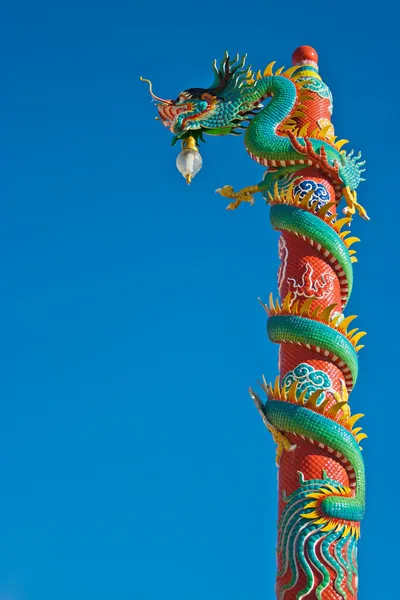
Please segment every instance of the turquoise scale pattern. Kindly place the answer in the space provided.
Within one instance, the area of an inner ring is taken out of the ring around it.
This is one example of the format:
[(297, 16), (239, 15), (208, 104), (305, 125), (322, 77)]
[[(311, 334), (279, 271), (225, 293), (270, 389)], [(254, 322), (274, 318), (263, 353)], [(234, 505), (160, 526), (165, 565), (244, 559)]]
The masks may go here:
[(300, 344), (308, 347), (313, 346), (329, 352), (331, 356), (335, 356), (346, 365), (350, 371), (352, 384), (349, 383), (350, 388), (353, 387), (357, 379), (358, 371), (358, 359), (357, 354), (352, 344), (348, 341), (346, 337), (328, 325), (303, 317), (291, 315), (279, 315), (268, 318), (267, 329), (269, 338), (272, 342), (281, 344), (288, 343)]

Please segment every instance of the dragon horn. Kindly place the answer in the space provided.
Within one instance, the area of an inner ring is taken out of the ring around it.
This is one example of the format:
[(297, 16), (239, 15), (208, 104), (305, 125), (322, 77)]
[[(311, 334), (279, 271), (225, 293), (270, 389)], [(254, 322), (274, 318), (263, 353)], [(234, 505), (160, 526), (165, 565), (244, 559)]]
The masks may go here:
[(152, 97), (154, 99), (165, 104), (172, 104), (174, 103), (170, 100), (167, 100), (160, 98), (153, 93), (152, 88), (152, 82), (148, 79), (141, 77), (140, 76), (140, 80), (148, 83), (149, 85), (149, 90)]

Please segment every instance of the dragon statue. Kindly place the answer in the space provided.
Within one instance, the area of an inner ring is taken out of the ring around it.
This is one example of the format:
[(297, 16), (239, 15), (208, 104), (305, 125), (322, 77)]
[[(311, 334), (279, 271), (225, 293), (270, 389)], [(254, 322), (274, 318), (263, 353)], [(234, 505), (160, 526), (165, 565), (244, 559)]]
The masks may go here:
[[(302, 46), (293, 53), (293, 67), (274, 69), (275, 62), (255, 74), (245, 66), (246, 57), (232, 59), (226, 54), (219, 66), (214, 62), (214, 80), (210, 88), (191, 88), (181, 92), (176, 100), (164, 100), (151, 93), (156, 103), (160, 120), (174, 135), (173, 143), (191, 138), (198, 144), (205, 134), (222, 135), (244, 133), (245, 148), (252, 158), (267, 169), (261, 182), (236, 192), (228, 185), (216, 191), (233, 201), (226, 208), (233, 211), (243, 202), (254, 203), (254, 193), (260, 192), (269, 206), (272, 228), (280, 232), (278, 286), (280, 299), (275, 300), (271, 294), (268, 304), (262, 304), (268, 316), (267, 331), (270, 340), (279, 344), (279, 375), (274, 384), (268, 384), (264, 378), (260, 384), (266, 395), (265, 403), (251, 387), (250, 394), (277, 446), (278, 482), (279, 488), (276, 597), (280, 600), (356, 600), (358, 587), (357, 543), (365, 507), (365, 472), (360, 443), (367, 435), (355, 424), (364, 415), (350, 413), (349, 394), (357, 381), (359, 341), (366, 333), (350, 326), (355, 317), (343, 314), (353, 286), (353, 263), (357, 262), (356, 251), (350, 247), (360, 239), (351, 235), (349, 226), (355, 213), (368, 220), (368, 215), (357, 199), (357, 190), (363, 172), (361, 156), (341, 149), (348, 140), (337, 140), (331, 120), (333, 96), (319, 74), (317, 52), (309, 46)], [(337, 209), (343, 200), (343, 217)]]

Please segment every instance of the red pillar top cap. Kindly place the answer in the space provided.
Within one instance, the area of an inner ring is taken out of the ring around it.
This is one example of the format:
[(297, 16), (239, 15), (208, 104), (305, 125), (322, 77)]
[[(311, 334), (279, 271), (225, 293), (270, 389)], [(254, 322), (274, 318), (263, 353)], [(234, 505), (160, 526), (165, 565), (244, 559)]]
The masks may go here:
[(312, 63), (318, 66), (318, 55), (315, 49), (310, 46), (305, 45), (299, 47), (293, 52), (292, 59), (293, 65)]

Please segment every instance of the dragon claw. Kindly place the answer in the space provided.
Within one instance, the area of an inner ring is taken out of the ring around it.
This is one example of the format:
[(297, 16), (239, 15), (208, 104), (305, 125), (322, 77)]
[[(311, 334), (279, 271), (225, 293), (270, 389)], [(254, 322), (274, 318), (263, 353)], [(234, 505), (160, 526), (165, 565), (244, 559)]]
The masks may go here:
[(237, 194), (236, 195), (232, 186), (227, 185), (220, 188), (219, 187), (216, 191), (216, 193), (218, 193), (224, 197), (229, 198), (234, 198), (238, 195)]
[(233, 199), (236, 201), (231, 203), (227, 206), (226, 210), (235, 210), (242, 202), (246, 202), (253, 206), (255, 201), (252, 194), (259, 190), (258, 186), (251, 186), (244, 188), (238, 192), (235, 192), (232, 186), (228, 185), (217, 189), (216, 192), (223, 196), (227, 198)]
[(366, 220), (370, 220), (370, 219), (366, 211), (362, 205), (358, 203), (357, 198), (357, 194), (355, 190), (351, 190), (350, 187), (344, 187), (343, 190), (343, 196), (347, 204), (347, 205), (343, 210), (344, 213), (350, 216), (354, 215), (356, 211), (362, 218)]

